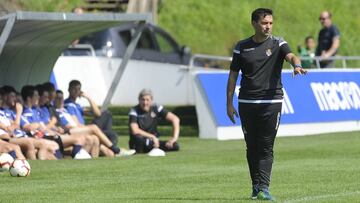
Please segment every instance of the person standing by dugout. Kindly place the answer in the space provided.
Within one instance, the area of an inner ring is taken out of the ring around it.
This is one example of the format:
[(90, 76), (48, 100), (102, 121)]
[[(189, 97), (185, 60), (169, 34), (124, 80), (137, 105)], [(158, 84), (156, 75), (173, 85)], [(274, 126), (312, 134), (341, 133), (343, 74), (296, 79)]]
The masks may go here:
[(267, 200), (274, 200), (269, 191), (270, 179), (273, 160), (273, 146), (280, 120), (283, 95), (281, 77), (281, 72), (284, 60), (288, 61), (294, 68), (293, 75), (304, 74), (308, 72), (301, 67), (301, 61), (291, 51), (286, 41), (282, 38), (276, 37), (272, 35), (273, 17), (273, 13), (271, 9), (263, 8), (259, 8), (252, 12), (251, 18), (251, 22), (255, 32), (254, 35), (237, 43), (233, 52), (233, 57), (230, 69), (227, 87), (227, 113), (230, 120), (235, 124), (234, 115), (238, 117), (238, 114), (233, 105), (233, 96), (240, 69), (241, 75), (240, 90), (238, 100), (238, 105), (241, 122), (247, 149), (247, 158), (250, 174), (252, 181), (252, 199)]

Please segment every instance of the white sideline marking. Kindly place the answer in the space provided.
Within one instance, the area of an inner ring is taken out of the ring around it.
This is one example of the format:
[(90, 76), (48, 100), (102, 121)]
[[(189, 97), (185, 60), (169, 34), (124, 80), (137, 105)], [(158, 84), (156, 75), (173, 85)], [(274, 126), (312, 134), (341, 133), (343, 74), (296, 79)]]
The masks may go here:
[(354, 192), (349, 192), (334, 194), (323, 195), (313, 196), (307, 196), (302, 198), (296, 199), (292, 199), (284, 201), (284, 203), (285, 203), (302, 202), (316, 200), (320, 199), (331, 198), (345, 196), (349, 196), (357, 194), (360, 194), (360, 191), (352, 191)]

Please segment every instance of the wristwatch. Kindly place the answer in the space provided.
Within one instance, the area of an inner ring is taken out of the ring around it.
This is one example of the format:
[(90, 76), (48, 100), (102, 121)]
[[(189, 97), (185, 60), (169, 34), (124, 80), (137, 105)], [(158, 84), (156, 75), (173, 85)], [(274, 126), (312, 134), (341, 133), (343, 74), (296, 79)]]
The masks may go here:
[(296, 68), (301, 68), (303, 67), (299, 64), (295, 64), (294, 66), (294, 70)]

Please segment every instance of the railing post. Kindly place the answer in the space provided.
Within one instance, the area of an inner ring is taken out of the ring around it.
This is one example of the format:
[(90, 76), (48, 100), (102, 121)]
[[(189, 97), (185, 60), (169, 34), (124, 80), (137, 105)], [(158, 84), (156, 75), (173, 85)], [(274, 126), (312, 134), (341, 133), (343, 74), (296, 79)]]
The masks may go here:
[(195, 54), (191, 56), (189, 63), (189, 69), (192, 69), (194, 63), (195, 57), (196, 59), (196, 54)]
[(145, 22), (143, 21), (141, 22), (140, 22), (138, 27), (137, 27), (135, 32), (131, 39), (131, 40), (128, 46), (125, 51), (124, 55), (118, 69), (117, 69), (113, 79), (110, 85), (110, 87), (104, 100), (102, 105), (101, 110), (102, 111), (106, 110), (109, 105), (118, 85), (119, 84), (126, 67), (135, 49), (143, 30), (145, 26)]
[(315, 59), (316, 63), (316, 66), (319, 70), (321, 68), (320, 65), (319, 58), (317, 58)]
[(344, 58), (343, 57), (342, 62), (343, 68), (347, 68), (346, 59)]

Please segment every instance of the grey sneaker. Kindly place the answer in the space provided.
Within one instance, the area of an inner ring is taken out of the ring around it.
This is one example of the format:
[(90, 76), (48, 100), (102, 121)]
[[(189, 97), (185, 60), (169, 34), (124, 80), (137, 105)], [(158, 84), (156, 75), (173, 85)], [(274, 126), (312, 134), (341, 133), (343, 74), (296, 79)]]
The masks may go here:
[(131, 156), (135, 154), (137, 152), (133, 149), (128, 150), (124, 149), (121, 149), (119, 153), (115, 155), (118, 157)]

